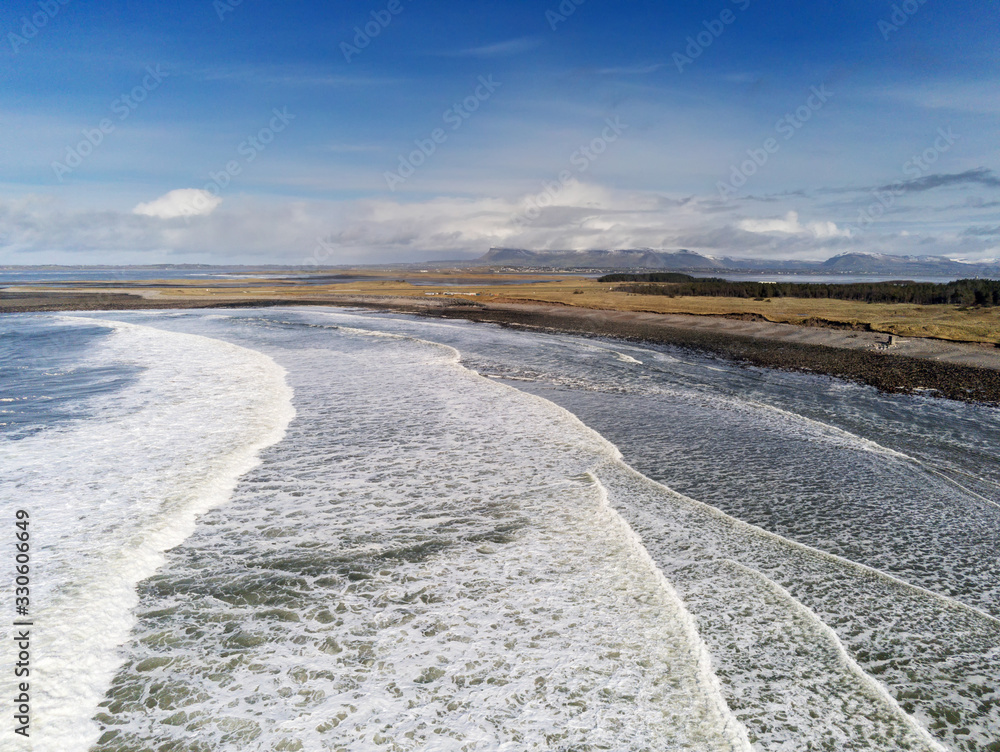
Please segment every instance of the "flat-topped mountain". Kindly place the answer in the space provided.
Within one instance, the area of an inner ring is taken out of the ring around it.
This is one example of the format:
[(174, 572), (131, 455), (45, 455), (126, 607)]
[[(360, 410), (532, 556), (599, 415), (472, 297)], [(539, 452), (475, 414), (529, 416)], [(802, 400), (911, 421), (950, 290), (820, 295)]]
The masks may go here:
[(577, 268), (618, 269), (633, 268), (703, 270), (722, 269), (726, 268), (720, 261), (684, 249), (672, 252), (657, 251), (650, 249), (600, 250), (574, 251), (570, 250), (540, 251), (506, 248), (493, 248), (483, 256), (476, 260), (477, 264), (496, 266), (528, 266), (562, 268)]
[(887, 274), (932, 274), (946, 275), (963, 274), (985, 276), (990, 273), (995, 275), (998, 269), (998, 264), (972, 264), (938, 256), (900, 256), (876, 253), (845, 253), (831, 258), (822, 263), (821, 267), (830, 272)]
[(838, 255), (824, 261), (757, 259), (734, 257), (712, 257), (688, 250), (662, 251), (647, 249), (591, 250), (578, 251), (568, 250), (536, 251), (514, 248), (491, 248), (485, 255), (473, 261), (474, 265), (501, 267), (610, 270), (615, 269), (639, 269), (706, 272), (716, 271), (741, 272), (777, 272), (807, 274), (865, 274), (898, 276), (903, 279), (913, 276), (989, 277), (1000, 278), (1000, 263), (969, 263), (938, 256), (898, 256), (887, 254), (854, 252)]

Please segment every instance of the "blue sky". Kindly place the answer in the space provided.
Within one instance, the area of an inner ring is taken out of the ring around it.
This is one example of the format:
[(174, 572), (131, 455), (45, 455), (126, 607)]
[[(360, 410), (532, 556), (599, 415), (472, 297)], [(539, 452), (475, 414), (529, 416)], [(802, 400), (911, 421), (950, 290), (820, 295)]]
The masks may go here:
[(211, 0), (168, 3), (9, 0), (0, 11), (0, 263), (370, 263), (479, 256), (493, 245), (545, 248), (683, 247), (718, 256), (822, 258), (849, 250), (971, 258), (1000, 258), (1000, 9), (995, 3), (931, 0), (806, 3), (729, 0), (710, 2), (435, 2), (428, 0), (320, 3)]

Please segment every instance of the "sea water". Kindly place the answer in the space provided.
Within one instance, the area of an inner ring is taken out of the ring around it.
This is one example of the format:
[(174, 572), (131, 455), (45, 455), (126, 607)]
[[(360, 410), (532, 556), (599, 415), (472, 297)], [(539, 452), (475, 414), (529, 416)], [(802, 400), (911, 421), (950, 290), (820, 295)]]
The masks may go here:
[[(1000, 665), (1000, 464), (1000, 423), (995, 409), (919, 397), (890, 396), (830, 379), (749, 369), (674, 349), (358, 311), (292, 310), (11, 316), (0, 320), (2, 515), (24, 508), (32, 514), (32, 745), (2, 728), (0, 748), (46, 750), (872, 750), (989, 749), (1000, 742), (996, 665)], [(15, 691), (6, 651), (0, 697)], [(7, 588), (2, 614), (14, 614)]]

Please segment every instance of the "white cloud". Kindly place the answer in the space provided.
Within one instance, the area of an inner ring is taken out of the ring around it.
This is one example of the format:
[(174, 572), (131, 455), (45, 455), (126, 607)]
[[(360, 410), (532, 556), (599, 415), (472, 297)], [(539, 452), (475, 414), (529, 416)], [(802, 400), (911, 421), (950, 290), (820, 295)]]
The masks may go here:
[(749, 219), (739, 222), (739, 228), (747, 232), (763, 234), (778, 233), (796, 235), (811, 235), (817, 239), (844, 238), (851, 237), (851, 231), (847, 229), (840, 229), (834, 222), (828, 221), (811, 222), (805, 225), (801, 223), (797, 212), (790, 210), (783, 219)]
[(179, 217), (206, 216), (212, 214), (217, 207), (222, 203), (223, 199), (207, 191), (199, 189), (178, 189), (170, 192), (148, 203), (140, 203), (132, 210), (133, 214), (164, 219), (170, 219)]

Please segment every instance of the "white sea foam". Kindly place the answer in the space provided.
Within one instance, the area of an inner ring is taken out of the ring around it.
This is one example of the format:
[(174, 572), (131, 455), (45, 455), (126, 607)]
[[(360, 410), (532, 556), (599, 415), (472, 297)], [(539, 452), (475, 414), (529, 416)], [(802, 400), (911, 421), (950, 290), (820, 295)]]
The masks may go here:
[(667, 749), (750, 751), (744, 730), (728, 711), (688, 614), (629, 530), (584, 472), (596, 457), (615, 457), (614, 448), (552, 404), (479, 377), (460, 366), (455, 349), (393, 335), (303, 327), (299, 346), (273, 353), (288, 369), (299, 413), (285, 441), (267, 452), (264, 466), (247, 476), (223, 513), (212, 514), (154, 581), (124, 669), (105, 702), (103, 750), (124, 750), (197, 736), (212, 749), (367, 749), (382, 745), (394, 750)]
[[(129, 364), (144, 369), (132, 387), (90, 403), (94, 417), (0, 444), (4, 473), (0, 484), (5, 508), (21, 508), (30, 511), (34, 561), (31, 617), (36, 621), (32, 677), (32, 742), (35, 752), (86, 750), (98, 739), (98, 726), (91, 720), (122, 659), (116, 650), (126, 640), (133, 622), (136, 583), (152, 574), (163, 561), (162, 552), (182, 542), (193, 530), (195, 517), (227, 499), (238, 477), (256, 465), (258, 450), (279, 440), (293, 414), (283, 370), (262, 354), (206, 338), (114, 322), (88, 322), (108, 325), (115, 332), (88, 354), (88, 364)], [(10, 673), (0, 676), (0, 694), (11, 697)], [(56, 325), (71, 326), (75, 323), (63, 320)]]
[[(990, 671), (1000, 655), (1000, 622), (983, 612), (874, 570), (760, 530), (653, 481), (625, 465), (617, 448), (563, 409), (463, 369), (457, 348), (428, 341), (447, 332), (479, 339), (492, 331), (344, 313), (273, 313), (175, 317), (168, 325), (259, 346), (287, 368), (300, 412), (283, 442), (265, 451), (263, 465), (245, 476), (225, 509), (210, 513), (155, 577), (144, 583), (138, 622), (100, 714), (101, 752), (128, 752), (196, 739), (212, 750), (438, 749), (451, 750), (593, 749), (786, 750), (827, 747), (880, 750), (973, 750), (989, 744), (996, 721)], [(589, 345), (583, 359), (597, 367), (565, 378), (573, 388), (629, 391), (731, 414), (776, 436), (832, 447), (855, 460), (903, 467), (911, 462), (850, 431), (716, 390), (637, 382), (646, 366), (593, 355)], [(499, 357), (498, 377), (553, 378), (523, 359)], [(574, 343), (546, 336), (538, 347), (551, 361), (573, 351)]]
[[(982, 681), (1000, 654), (1000, 621), (983, 611), (890, 575), (783, 538), (730, 517), (719, 510), (676, 493), (617, 461), (596, 469), (617, 508), (642, 537), (653, 558), (672, 581), (698, 620), (700, 631), (726, 680), (727, 698), (740, 704), (737, 716), (756, 734), (768, 728), (766, 748), (794, 748), (802, 739), (788, 736), (788, 729), (811, 725), (820, 738), (841, 738), (845, 748), (862, 744), (865, 749), (928, 749), (928, 730), (949, 749), (978, 750), (993, 740), (997, 713), (983, 711), (998, 699), (998, 691)], [(832, 628), (838, 653), (842, 644), (859, 665), (844, 664), (846, 671), (835, 671), (836, 662), (821, 658)], [(805, 633), (774, 634), (806, 616)], [(861, 662), (852, 656), (867, 656), (863, 662), (879, 674), (858, 679)], [(762, 581), (783, 600), (754, 595)], [(843, 709), (820, 710), (831, 699), (845, 698)], [(768, 695), (780, 702), (781, 723), (775, 723), (773, 714), (779, 707), (765, 701)], [(753, 578), (735, 577), (726, 570), (753, 571)], [(906, 697), (910, 708), (886, 697)], [(866, 702), (848, 699), (852, 695), (868, 695)], [(872, 694), (870, 689), (878, 683), (883, 689)]]
[[(769, 658), (763, 655), (749, 673), (738, 667), (740, 659), (724, 650), (730, 639), (725, 631), (710, 637), (727, 678), (727, 692), (734, 692), (755, 710), (747, 717), (756, 735), (767, 729), (768, 744), (798, 744), (838, 738), (873, 749), (933, 748), (927, 728), (955, 749), (975, 749), (991, 741), (997, 713), (984, 711), (998, 696), (983, 680), (1000, 651), (1000, 620), (979, 607), (946, 594), (949, 569), (945, 561), (936, 561), (927, 574), (937, 574), (945, 588), (933, 591), (878, 570), (763, 531), (669, 490), (614, 461), (598, 473), (640, 478), (645, 491), (636, 496), (634, 482), (615, 483), (614, 504), (652, 545), (653, 558), (684, 585), (684, 592), (717, 594), (698, 601), (699, 619), (712, 614), (725, 617), (757, 588), (752, 579), (742, 578), (744, 588), (719, 588), (711, 573), (730, 556), (778, 591), (793, 593), (798, 602), (762, 595), (771, 623), (802, 622), (802, 629)], [(757, 430), (765, 430), (783, 445), (824, 446), (829, 451), (860, 453), (887, 485), (918, 482), (921, 463), (910, 456), (835, 425), (733, 394), (658, 384), (641, 384), (597, 368), (536, 371), (522, 364), (554, 362), (563, 352), (548, 354), (553, 338), (547, 336), (538, 357), (526, 342), (523, 357), (503, 358), (501, 337), (496, 334), (490, 344), (474, 348), (499, 354), (486, 361), (491, 376), (579, 389), (642, 394), (730, 413)], [(754, 676), (777, 668), (784, 660), (791, 671), (807, 671), (819, 681), (759, 684)], [(765, 697), (776, 692), (804, 715), (781, 710), (779, 723)], [(843, 644), (860, 657), (880, 681), (839, 657)], [(814, 719), (815, 707), (838, 695), (857, 697), (842, 708), (833, 705)], [(794, 658), (816, 651), (831, 658), (795, 667)], [(798, 738), (788, 729), (811, 727)], [(859, 711), (856, 701), (872, 705), (871, 710)], [(753, 468), (732, 468), (732, 472), (752, 474)], [(410, 333), (422, 331), (422, 325), (409, 325)], [(588, 343), (579, 348), (592, 353), (596, 348)], [(727, 629), (740, 630), (739, 618)], [(572, 357), (572, 343), (567, 343), (566, 354)], [(483, 358), (472, 358), (478, 368)]]

